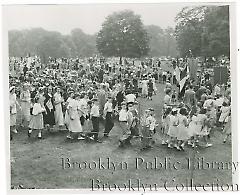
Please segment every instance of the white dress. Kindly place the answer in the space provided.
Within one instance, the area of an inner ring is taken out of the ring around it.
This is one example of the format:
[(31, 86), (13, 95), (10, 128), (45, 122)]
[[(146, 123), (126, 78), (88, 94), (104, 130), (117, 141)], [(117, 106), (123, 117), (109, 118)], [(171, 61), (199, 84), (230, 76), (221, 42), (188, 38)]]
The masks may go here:
[(128, 114), (127, 110), (121, 109), (119, 113), (119, 121), (122, 122), (126, 122), (127, 120), (127, 116)]
[(70, 97), (69, 97), (66, 102), (67, 102), (67, 108), (66, 108), (64, 121), (67, 126), (69, 125), (69, 119), (70, 121), (69, 112), (69, 106), (71, 103), (70, 102), (74, 100)]
[(167, 134), (171, 137), (177, 137), (178, 135), (178, 127), (179, 121), (178, 116), (176, 116), (170, 115), (169, 128), (168, 132)]
[(170, 115), (166, 116), (166, 117), (163, 123), (164, 127), (163, 125), (164, 129), (164, 134), (168, 134), (167, 133), (169, 130), (170, 119)]
[(20, 99), (22, 111), (21, 114), (22, 112), (22, 119), (25, 119), (26, 121), (30, 121), (30, 109), (31, 105), (30, 101), (31, 103), (30, 91), (28, 90), (24, 91), (20, 94)]
[(187, 140), (188, 138), (188, 128), (184, 125), (187, 124), (187, 117), (183, 115), (179, 115), (179, 121), (178, 132), (177, 139), (180, 140)]
[(16, 116), (17, 112), (16, 101), (16, 94), (14, 93), (15, 94), (10, 94), (10, 126), (15, 126), (16, 124)]
[(69, 112), (70, 110), (69, 115), (70, 119), (69, 121), (69, 125), (68, 127), (70, 132), (82, 132), (82, 128), (79, 115), (78, 112), (78, 104), (77, 100), (75, 100), (73, 99), (69, 104)]
[(155, 83), (155, 79), (154, 77), (152, 83), (153, 81), (153, 87), (155, 94), (157, 92), (156, 81)]
[(45, 110), (41, 105), (40, 103), (35, 103), (33, 107), (32, 116), (29, 124), (29, 128), (34, 129), (42, 129), (44, 128), (44, 124), (42, 112), (46, 111)]
[(148, 81), (146, 80), (142, 80), (142, 95), (147, 95), (148, 93), (148, 89), (147, 85)]
[(193, 136), (197, 135), (196, 131), (196, 127), (197, 123), (196, 125), (197, 119), (198, 118), (194, 115), (193, 115), (190, 124), (189, 122), (188, 131), (188, 137), (191, 138)]
[(61, 94), (57, 93), (54, 94), (55, 110), (54, 114), (55, 118), (55, 121), (56, 125), (63, 126), (64, 124), (64, 119), (63, 115), (61, 102), (63, 101), (62, 96), (61, 98)]
[(208, 117), (204, 114), (198, 114), (196, 120), (196, 126), (195, 131), (196, 135), (203, 135), (203, 131), (205, 133), (207, 129), (207, 127), (204, 123), (207, 118)]
[(221, 109), (221, 114), (219, 118), (219, 122), (227, 122), (228, 116), (230, 111), (230, 107), (228, 106), (222, 106)]

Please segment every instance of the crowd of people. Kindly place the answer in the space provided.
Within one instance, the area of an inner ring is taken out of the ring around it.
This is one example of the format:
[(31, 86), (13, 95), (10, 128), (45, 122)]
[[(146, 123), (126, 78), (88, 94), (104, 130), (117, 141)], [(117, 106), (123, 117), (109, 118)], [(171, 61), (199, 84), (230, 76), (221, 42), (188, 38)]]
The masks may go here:
[(231, 88), (230, 81), (226, 86), (225, 84), (212, 86), (208, 79), (203, 76), (203, 78), (197, 87), (192, 80), (188, 80), (186, 83), (183, 95), (176, 100), (176, 95), (170, 83), (167, 84), (165, 89), (164, 106), (162, 118), (162, 133), (164, 134), (164, 138), (161, 144), (167, 144), (169, 148), (175, 147), (179, 150), (184, 150), (184, 146), (188, 144), (194, 147), (198, 145), (199, 141), (204, 141), (206, 147), (213, 146), (209, 142), (213, 129), (221, 129), (221, 131), (224, 135), (224, 143), (230, 138), (231, 132)]
[[(167, 144), (169, 148), (175, 147), (179, 150), (184, 150), (185, 143), (196, 146), (203, 137), (207, 147), (211, 145), (209, 141), (212, 129), (217, 126), (223, 128), (226, 136), (224, 142), (228, 138), (231, 132), (229, 126), (231, 121), (230, 112), (231, 97), (230, 92), (230, 84), (223, 86), (218, 85), (213, 86), (208, 76), (201, 75), (197, 81), (187, 80), (183, 90), (179, 91), (179, 84), (173, 79), (174, 73), (162, 69), (160, 59), (155, 62), (147, 60), (137, 64), (133, 61), (125, 60), (124, 66), (115, 61), (93, 58), (87, 60), (73, 59), (57, 59), (49, 58), (48, 63), (42, 64), (40, 58), (36, 57), (29, 62), (26, 58), (10, 58), (10, 67), (11, 73), (9, 77), (10, 91), (10, 134), (12, 139), (19, 129), (26, 129), (28, 137), (33, 137), (36, 131), (38, 139), (42, 139), (45, 130), (50, 132), (54, 130), (63, 131), (68, 131), (67, 139), (90, 140), (97, 142), (103, 142), (99, 135), (101, 123), (104, 127), (104, 138), (108, 137), (116, 122), (120, 128), (119, 147), (125, 147), (131, 144), (131, 139), (140, 137), (142, 145), (141, 150), (151, 148), (155, 142), (153, 136), (161, 128), (162, 144)], [(165, 93), (162, 117), (159, 121), (155, 116), (155, 110), (151, 108), (146, 109), (144, 113), (140, 113), (140, 106), (139, 97), (144, 98), (150, 101), (157, 92), (157, 82), (165, 85)], [(168, 66), (172, 67), (172, 62), (168, 62)], [(160, 120), (160, 128), (158, 123)]]

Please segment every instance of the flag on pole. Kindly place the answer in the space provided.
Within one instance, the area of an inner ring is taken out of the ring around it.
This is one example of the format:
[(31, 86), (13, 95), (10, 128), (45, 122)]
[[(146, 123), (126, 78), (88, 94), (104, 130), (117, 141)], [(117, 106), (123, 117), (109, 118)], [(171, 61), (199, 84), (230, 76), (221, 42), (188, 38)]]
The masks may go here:
[(184, 68), (180, 71), (180, 76), (179, 87), (180, 85), (179, 91), (181, 92), (183, 89), (187, 79), (189, 78), (189, 68), (187, 64), (188, 63), (186, 63)]
[(180, 77), (181, 71), (177, 65), (175, 69), (175, 74), (177, 82), (179, 83), (180, 81)]

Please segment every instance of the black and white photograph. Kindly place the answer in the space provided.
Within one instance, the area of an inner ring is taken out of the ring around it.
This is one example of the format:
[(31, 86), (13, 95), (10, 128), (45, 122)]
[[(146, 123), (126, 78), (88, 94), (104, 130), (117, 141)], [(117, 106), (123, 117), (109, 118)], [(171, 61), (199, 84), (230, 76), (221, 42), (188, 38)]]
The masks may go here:
[(19, 192), (26, 189), (31, 192), (42, 189), (84, 190), (89, 193), (120, 192), (158, 192), (207, 191), (211, 192), (238, 191), (238, 183), (233, 179), (239, 172), (239, 163), (234, 160), (233, 146), (236, 141), (233, 126), (234, 105), (237, 99), (233, 94), (235, 89), (232, 84), (235, 67), (231, 46), (235, 37), (231, 37), (233, 9), (234, 3), (219, 2), (189, 3), (185, 2), (167, 3), (146, 3), (56, 4), (14, 4), (2, 5), (3, 19), (3, 33), (6, 44), (4, 51), (7, 55), (4, 75), (6, 106), (5, 115), (9, 122), (6, 127), (6, 138), (9, 149), (9, 182), (8, 188), (10, 192)]

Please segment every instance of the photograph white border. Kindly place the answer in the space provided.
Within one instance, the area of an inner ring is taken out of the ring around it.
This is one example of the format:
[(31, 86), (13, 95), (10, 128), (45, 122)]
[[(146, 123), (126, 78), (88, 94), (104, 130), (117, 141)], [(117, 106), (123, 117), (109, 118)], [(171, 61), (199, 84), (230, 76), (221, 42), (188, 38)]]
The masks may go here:
[[(9, 0), (10, 1), (2, 1), (1, 3), (2, 5), (21, 4), (21, 5), (26, 4), (77, 4), (114, 3), (178, 3), (182, 2), (196, 5), (200, 3), (204, 4), (208, 3), (213, 4), (230, 4), (230, 29), (231, 51), (230, 55), (232, 86), (232, 120), (233, 124), (232, 129), (233, 134), (232, 135), (232, 151), (233, 161), (239, 161), (239, 144), (236, 142), (239, 141), (239, 135), (238, 131), (239, 123), (239, 114), (238, 116), (239, 106), (237, 100), (239, 96), (239, 67), (236, 65), (239, 64), (239, 56), (237, 53), (237, 43), (239, 47), (239, 40), (236, 41), (237, 37), (237, 33), (236, 26), (239, 22), (236, 21), (236, 8), (239, 7), (239, 3), (234, 1), (228, 2), (230, 1), (210, 1), (212, 0), (197, 2), (199, 1), (186, 1), (188, 0), (174, 1), (171, 0), (167, 1), (154, 0), (144, 1), (128, 1), (124, 0), (120, 1), (110, 1), (94, 0), (82, 1), (78, 0), (72, 1), (61, 0), (55, 1), (51, 0), (45, 1), (23, 0), (22, 2)], [(5, 173), (7, 174), (4, 181), (0, 181), (3, 186), (0, 190), (4, 190), (7, 186), (10, 188), (10, 145), (8, 137), (10, 136), (8, 131), (9, 127), (9, 118), (8, 114), (3, 114), (8, 112), (9, 99), (8, 94), (9, 89), (8, 78), (8, 65), (8, 43), (6, 27), (6, 23), (4, 23), (4, 16), (1, 8), (2, 24), (2, 32), (1, 41), (2, 45), (1, 60), (2, 64), (1, 79), (0, 78), (1, 86), (1, 100), (1, 104), (0, 120), (1, 130), (3, 134), (0, 136), (2, 140), (3, 146), (1, 147), (2, 156), (6, 158), (2, 160), (3, 161), (3, 169), (1, 169), (1, 173)], [(15, 194), (44, 194), (48, 193), (55, 194), (77, 194), (75, 193), (87, 194), (92, 193), (89, 191), (84, 189), (62, 190), (11, 190), (10, 192), (8, 188), (8, 193)], [(233, 180), (239, 184), (239, 175), (234, 175)], [(129, 193), (123, 192), (126, 194), (132, 194), (133, 192)], [(101, 192), (93, 192), (98, 194)], [(104, 194), (107, 192), (103, 192), (100, 194)], [(4, 192), (0, 194), (5, 194), (5, 190)], [(141, 194), (139, 191), (137, 194)], [(237, 54), (238, 56), (238, 62), (237, 59)], [(149, 194), (153, 193), (148, 192)], [(239, 11), (238, 14), (239, 17)]]

